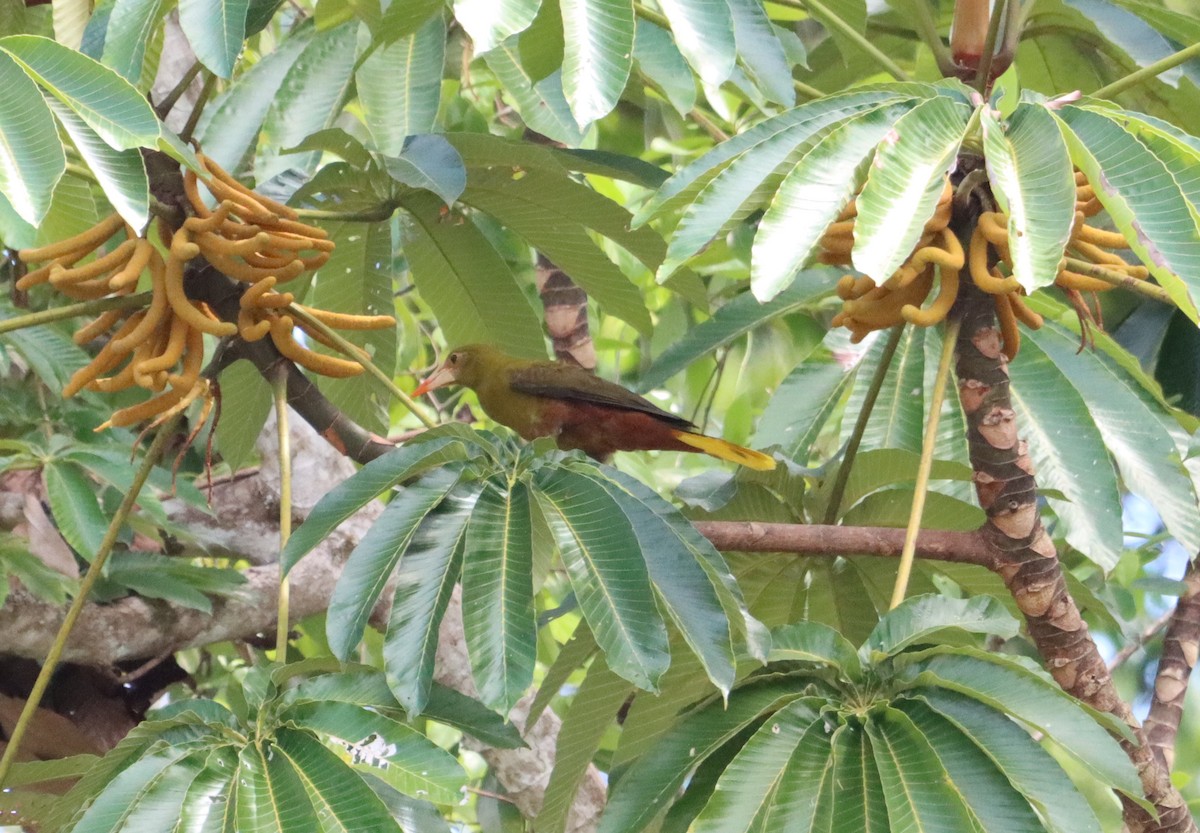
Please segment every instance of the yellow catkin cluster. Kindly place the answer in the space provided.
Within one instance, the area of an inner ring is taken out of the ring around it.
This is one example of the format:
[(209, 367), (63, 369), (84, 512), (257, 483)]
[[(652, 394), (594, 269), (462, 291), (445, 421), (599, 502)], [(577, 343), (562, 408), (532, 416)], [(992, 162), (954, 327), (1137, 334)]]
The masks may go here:
[[(137, 386), (153, 393), (150, 399), (117, 411), (98, 430), (152, 420), (151, 427), (166, 421), (199, 398), (206, 403), (197, 424), (202, 424), (213, 404), (211, 384), (201, 374), (205, 334), (221, 337), (236, 335), (251, 341), (270, 335), (280, 353), (308, 369), (327, 376), (343, 377), (361, 373), (362, 364), (310, 351), (293, 337), (298, 325), (315, 340), (329, 344), (322, 333), (287, 314), (299, 310), (328, 327), (344, 329), (374, 329), (395, 326), (393, 317), (343, 315), (300, 306), (289, 292), (277, 292), (273, 287), (326, 263), (334, 246), (324, 230), (300, 222), (296, 211), (244, 187), (212, 161), (198, 154), (207, 175), (202, 179), (190, 170), (184, 175), (185, 190), (194, 214), (172, 232), (160, 218), (157, 223), (166, 254), (113, 214), (79, 235), (39, 248), (19, 251), (22, 262), (45, 264), (21, 277), (16, 286), (22, 290), (46, 283), (73, 300), (93, 300), (132, 294), (144, 272), (149, 271), (151, 300), (143, 309), (106, 311), (74, 335), (80, 345), (111, 331), (111, 337), (89, 364), (74, 374), (62, 392), (65, 398), (85, 388), (106, 393)], [(237, 324), (219, 320), (205, 304), (188, 298), (183, 287), (186, 263), (201, 255), (220, 271), (246, 284)], [(199, 195), (200, 182), (218, 202), (211, 210)], [(124, 240), (103, 251), (114, 237), (123, 232)]]
[[(889, 278), (881, 283), (870, 277), (845, 275), (836, 287), (844, 306), (831, 323), (849, 328), (856, 343), (875, 330), (888, 328), (904, 322), (926, 327), (943, 320), (956, 299), (962, 270), (967, 267), (972, 281), (985, 292), (993, 296), (1006, 356), (1013, 359), (1020, 346), (1019, 322), (1035, 329), (1043, 325), (1042, 317), (1024, 303), (1022, 287), (1012, 275), (1007, 216), (998, 211), (981, 213), (964, 257), (962, 246), (948, 227), (952, 205), (952, 190), (948, 180), (935, 211), (909, 259)], [(1141, 282), (1150, 276), (1145, 266), (1129, 263), (1111, 250), (1128, 248), (1124, 235), (1090, 226), (1085, 222), (1103, 209), (1084, 173), (1076, 172), (1075, 221), (1066, 256), (1086, 264), (1073, 270), (1065, 257), (1061, 262), (1055, 282), (1075, 307), (1085, 327), (1096, 318), (1083, 299), (1082, 293), (1107, 291), (1117, 284), (1085, 273), (1087, 264)], [(854, 241), (855, 205), (852, 201), (821, 239), (820, 262), (848, 266)], [(922, 307), (934, 286), (935, 273), (940, 268), (940, 281), (937, 297), (926, 307)]]
[[(1017, 354), (1020, 344), (1019, 322), (1035, 330), (1043, 324), (1042, 316), (1027, 307), (1022, 298), (1023, 290), (1011, 274), (1012, 260), (1010, 253), (1007, 216), (1000, 212), (986, 212), (981, 215), (968, 248), (968, 263), (972, 279), (977, 286), (993, 296), (1006, 354), (1010, 360)], [(1082, 172), (1076, 172), (1076, 215), (1067, 249), (1069, 257), (1124, 276), (1128, 280), (1145, 281), (1150, 272), (1141, 264), (1131, 264), (1110, 250), (1128, 248), (1128, 243), (1122, 234), (1093, 227), (1085, 222), (1103, 209)], [(1065, 257), (1059, 266), (1055, 282), (1075, 308), (1085, 328), (1096, 318), (1083, 300), (1082, 292), (1106, 292), (1117, 285), (1072, 269)], [(989, 260), (997, 261), (989, 267)]]
[[(960, 273), (965, 261), (963, 248), (948, 227), (951, 214), (953, 189), (947, 179), (933, 216), (926, 224), (913, 253), (892, 276), (880, 283), (871, 277), (846, 275), (838, 282), (837, 291), (844, 306), (831, 323), (851, 329), (853, 342), (860, 341), (873, 331), (888, 328), (904, 322), (928, 327), (944, 319), (957, 297)], [(849, 265), (857, 206), (852, 202), (822, 238), (820, 261), (830, 264)], [(939, 267), (941, 280), (937, 296), (928, 307), (921, 307), (934, 286), (935, 273)]]

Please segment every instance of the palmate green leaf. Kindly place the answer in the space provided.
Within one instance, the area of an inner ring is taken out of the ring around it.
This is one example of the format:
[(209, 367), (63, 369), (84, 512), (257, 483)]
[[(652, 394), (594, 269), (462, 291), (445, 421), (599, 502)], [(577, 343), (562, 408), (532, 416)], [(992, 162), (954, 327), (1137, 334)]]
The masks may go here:
[[(319, 154), (279, 154), (276, 150), (294, 146), (313, 133), (332, 126), (343, 113), (353, 87), (358, 25), (353, 21), (315, 34), (288, 68), (272, 99), (262, 129), (267, 141), (257, 144), (253, 170), (257, 180), (262, 183), (290, 167), (312, 174), (319, 161)], [(238, 157), (224, 162), (230, 170), (242, 160)]]
[(929, 741), (905, 713), (889, 706), (872, 712), (865, 724), (879, 772), (892, 829), (955, 833), (978, 829), (958, 790), (951, 784), (946, 771)]
[(522, 482), (509, 483), (505, 477), (495, 477), (484, 482), (466, 531), (466, 552), (462, 575), (463, 626), (474, 679), (482, 702), (506, 715), (532, 682), (536, 653), (536, 633), (532, 578), (532, 530), (528, 487)]
[[(106, 578), (129, 587), (144, 595), (165, 598), (174, 598), (181, 603), (208, 611), (211, 605), (205, 594), (234, 597), (246, 583), (246, 577), (238, 570), (193, 564), (187, 560), (154, 553), (131, 551), (113, 552), (107, 564)], [(170, 594), (159, 597), (158, 593)]]
[[(718, 145), (712, 150), (673, 174), (635, 215), (633, 226), (640, 226), (669, 206), (693, 200), (701, 190), (732, 163), (748, 153), (755, 152), (765, 143), (769, 149), (776, 136), (798, 128), (801, 138), (812, 132), (815, 115), (832, 113), (832, 117), (817, 123), (819, 129), (880, 105), (915, 98), (913, 94), (904, 95), (897, 91), (883, 90), (867, 90), (831, 96), (808, 105), (803, 105), (768, 119)], [(730, 216), (736, 206), (729, 206)]]
[(958, 599), (937, 595), (923, 595), (908, 598), (882, 618), (864, 645), (863, 652), (868, 658), (879, 654), (892, 657), (910, 646), (924, 642), (940, 641), (947, 629), (961, 630), (967, 633), (992, 635), (1010, 639), (1019, 632), (1020, 625), (998, 600), (988, 596), (977, 596), (967, 599)]
[[(543, 253), (561, 268), (609, 313), (615, 315), (646, 334), (651, 330), (651, 322), (642, 293), (593, 241), (587, 232), (588, 219), (587, 208), (601, 200), (620, 210), (615, 204), (569, 178), (568, 174), (539, 168), (515, 173), (511, 168), (471, 166), (467, 188), (462, 197), (463, 201), (490, 214)], [(597, 216), (595, 224), (607, 227), (604, 216)], [(617, 242), (635, 236), (625, 231)]]
[[(980, 824), (989, 833), (1042, 833), (1045, 829), (1039, 818), (1021, 793), (1014, 789), (1003, 771), (984, 750), (975, 744), (970, 736), (922, 702), (915, 699), (896, 703), (896, 709), (905, 713), (934, 749), (951, 782)], [(1051, 763), (1047, 768), (1047, 778), (1053, 778), (1052, 773), (1062, 776), (1061, 769)], [(1001, 721), (1003, 716), (995, 715)]]
[(511, 37), (483, 56), (486, 63), (512, 101), (513, 105), (529, 128), (555, 141), (570, 145), (579, 145), (584, 133), (572, 114), (564, 93), (561, 69), (535, 81), (523, 64), (519, 48), (519, 38)]
[(221, 370), (219, 381), (222, 397), (223, 418), (216, 425), (216, 445), (223, 460), (236, 472), (250, 459), (256, 441), (273, 406), (271, 389), (258, 370), (250, 362), (235, 362)]
[(277, 732), (277, 742), (273, 749), (276, 755), (285, 756), (297, 774), (307, 796), (316, 810), (321, 830), (333, 833), (357, 833), (368, 830), (383, 833), (400, 829), (382, 802), (358, 774), (308, 732), (282, 728)]
[(89, 360), (88, 355), (61, 330), (53, 327), (36, 327), (16, 330), (0, 335), (0, 342), (15, 349), (27, 363), (29, 367), (47, 387), (57, 390), (65, 385), (73, 373), (84, 366)]
[(843, 60), (847, 64), (855, 58), (864, 54), (862, 47), (831, 22), (835, 17), (852, 28), (860, 34), (865, 34), (868, 14), (867, 0), (823, 0), (823, 11), (811, 10), (811, 15), (821, 22), (840, 52)]
[(414, 728), (368, 709), (347, 703), (320, 702), (291, 707), (283, 713), (283, 717), (301, 727), (340, 739), (347, 744), (347, 752), (357, 769), (371, 773), (402, 793), (440, 803), (452, 804), (458, 801), (466, 776), (456, 759)]
[(765, 713), (771, 712), (799, 698), (800, 694), (793, 682), (746, 686), (730, 697), (728, 708), (718, 700), (688, 715), (662, 737), (654, 747), (632, 764), (613, 789), (598, 828), (599, 833), (636, 833), (651, 823), (668, 805), (691, 771), (716, 750)]
[[(839, 514), (844, 514), (866, 497), (880, 490), (900, 484), (911, 484), (915, 480), (920, 458), (917, 452), (892, 448), (863, 450), (855, 459), (852, 471), (845, 483)], [(932, 481), (970, 481), (972, 474), (970, 467), (959, 463), (943, 460), (933, 460), (929, 474)], [(815, 496), (827, 505), (832, 483), (823, 483)]]
[(861, 678), (862, 668), (858, 654), (849, 640), (831, 627), (816, 621), (801, 621), (775, 629), (772, 633), (772, 645), (767, 659), (772, 662), (789, 661), (802, 661), (831, 666), (848, 679), (855, 680)]
[(766, 301), (790, 284), (799, 269), (815, 254), (825, 230), (858, 190), (866, 176), (863, 165), (900, 116), (912, 107), (911, 102), (884, 104), (856, 115), (831, 130), (802, 157), (784, 179), (761, 220), (752, 248), (751, 287), (756, 297)]
[(355, 73), (356, 88), (367, 126), (378, 150), (387, 155), (401, 155), (406, 137), (433, 132), (441, 96), (441, 84), (445, 58), (446, 27), (442, 15), (432, 17), (416, 32), (374, 49), (361, 63)]
[(1042, 353), (1060, 369), (1065, 383), (1074, 387), (1089, 404), (1089, 414), (1115, 461), (1127, 488), (1145, 498), (1155, 506), (1168, 530), (1187, 550), (1200, 549), (1200, 519), (1196, 489), (1159, 415), (1138, 396), (1136, 383), (1090, 351), (1079, 352), (1077, 339), (1049, 321), (1044, 329), (1027, 333), (1031, 354)]
[(430, 17), (444, 8), (444, 0), (411, 0), (403, 3), (392, 3), (387, 6), (373, 34), (376, 40), (381, 43), (388, 43), (394, 40), (411, 34), (419, 29)]
[(834, 805), (830, 820), (830, 829), (839, 833), (890, 833), (891, 829), (881, 781), (870, 741), (861, 725), (856, 722), (848, 722), (832, 737), (834, 762), (833, 783), (838, 786), (834, 796)]
[(458, 729), (493, 747), (508, 749), (518, 749), (526, 745), (515, 725), (490, 710), (476, 700), (437, 682), (430, 687), (423, 713), (428, 718)]
[(534, 21), (543, 0), (453, 0), (455, 18), (471, 38), (475, 55), (483, 55), (511, 36), (523, 31)]
[(244, 38), (249, 0), (180, 0), (179, 7), (180, 24), (197, 58), (211, 71), (222, 78), (231, 77)]
[(921, 235), (925, 224), (933, 214), (973, 112), (973, 108), (958, 96), (938, 95), (916, 105), (895, 123), (890, 139), (879, 146), (862, 190), (856, 201), (855, 241), (852, 258), (856, 269), (879, 280), (886, 280), (908, 258)]
[[(904, 663), (897, 677), (898, 681), (911, 687), (934, 687), (959, 692), (1018, 719), (1049, 736), (1074, 758), (1095, 778), (1132, 796), (1140, 795), (1140, 783), (1131, 763), (1112, 736), (1093, 716), (1049, 679), (1001, 656), (958, 647), (953, 655), (933, 648)], [(1106, 715), (1105, 724), (1114, 729), (1120, 724)]]
[[(181, 761), (194, 753), (193, 747), (180, 745), (169, 747), (159, 743), (153, 752), (138, 759), (105, 782), (99, 793), (71, 828), (74, 833), (113, 833), (124, 829), (127, 820), (136, 809), (139, 803), (165, 779), (170, 777), (172, 771)], [(185, 784), (179, 790), (187, 789)]]
[[(206, 155), (230, 170), (239, 164), (255, 141), (280, 88), (292, 67), (317, 34), (315, 25), (299, 26), (272, 51), (234, 80), (227, 89), (207, 106), (197, 129), (197, 135)], [(279, 139), (280, 147), (290, 146)]]
[[(698, 542), (683, 539), (661, 515), (674, 510), (652, 491), (630, 477), (606, 471), (612, 479), (579, 468), (576, 472), (604, 489), (621, 510), (645, 557), (645, 567), (657, 593), (683, 637), (702, 662), (710, 680), (723, 693), (728, 693), (735, 679), (735, 658), (729, 617), (739, 615), (736, 605), (730, 611), (723, 606), (718, 589), (720, 585), (707, 574), (693, 549)], [(714, 548), (710, 554), (719, 557)]]
[(467, 524), (480, 490), (478, 484), (468, 484), (447, 497), (440, 511), (424, 522), (413, 537), (396, 573), (396, 588), (383, 647), (384, 665), (388, 684), (396, 698), (411, 716), (422, 712), (429, 698), (439, 625), (460, 574)]
[(456, 148), (440, 135), (429, 134), (409, 136), (404, 142), (399, 156), (385, 157), (384, 164), (389, 175), (398, 182), (413, 187), (431, 191), (443, 199), (447, 205), (452, 205), (461, 195), (467, 183), (467, 175), (462, 158)]
[(754, 438), (755, 447), (780, 446), (783, 454), (802, 464), (807, 463), (809, 451), (850, 383), (855, 378), (822, 347), (793, 370), (777, 387), (760, 418)]
[(743, 293), (724, 304), (707, 320), (692, 328), (660, 354), (638, 380), (637, 389), (644, 392), (655, 388), (702, 357), (708, 355), (777, 317), (802, 310), (829, 291), (835, 279), (830, 271), (820, 269), (802, 273), (799, 283), (765, 303), (750, 293)]
[(791, 82), (792, 68), (784, 48), (762, 5), (754, 0), (727, 0), (733, 20), (737, 56), (750, 78), (769, 99), (784, 106), (792, 106), (795, 102), (795, 91)]
[(63, 536), (76, 552), (89, 562), (94, 558), (106, 533), (109, 523), (99, 505), (95, 487), (77, 466), (51, 461), (43, 468), (43, 479), (56, 525)]
[[(1186, 10), (1181, 11), (1157, 6), (1151, 3), (1138, 0), (1118, 0), (1119, 5), (1135, 14), (1169, 39), (1181, 43), (1194, 43), (1200, 40), (1200, 23), (1195, 16), (1188, 14)], [(1195, 81), (1198, 67), (1195, 59), (1181, 66)], [(1172, 78), (1164, 73), (1164, 80)], [(1174, 86), (1178, 86), (1178, 82), (1170, 81)], [(1173, 45), (1168, 51), (1176, 51)]]
[(545, 793), (544, 803), (537, 817), (538, 833), (561, 833), (565, 830), (579, 785), (607, 729), (614, 721), (614, 717), (633, 689), (632, 685), (619, 675), (609, 670), (602, 657), (596, 657), (563, 718), (556, 745), (554, 766)]
[(432, 469), (450, 462), (465, 460), (478, 451), (477, 433), (462, 425), (445, 425), (438, 427), (370, 462), (352, 476), (325, 494), (306, 519), (290, 538), (280, 558), (284, 571), (288, 570), (341, 523), (369, 502), (407, 479), (416, 477)]
[(206, 758), (202, 769), (187, 788), (175, 827), (163, 828), (173, 833), (236, 833), (232, 825), (236, 811), (236, 783), (233, 779), (237, 772), (237, 756), (230, 746), (214, 748)]
[(1086, 174), (1098, 197), (1133, 250), (1167, 291), (1176, 305), (1194, 321), (1200, 320), (1193, 295), (1199, 288), (1195, 277), (1200, 274), (1200, 209), (1188, 203), (1167, 165), (1103, 108), (1071, 105), (1064, 107), (1056, 113), (1070, 149), (1072, 162)]
[(770, 644), (770, 633), (748, 610), (740, 588), (724, 558), (673, 505), (663, 500), (647, 486), (634, 478), (613, 470), (609, 474), (623, 489), (638, 500), (668, 526), (690, 551), (693, 558), (702, 568), (716, 591), (727, 620), (744, 640), (746, 649), (752, 657), (764, 661)]
[(12, 57), (0, 51), (0, 191), (21, 219), (32, 225), (39, 225), (49, 210), (54, 189), (65, 168), (65, 156), (51, 114), (36, 84)]
[(341, 659), (346, 660), (358, 645), (371, 612), (386, 583), (422, 524), (459, 483), (459, 474), (449, 469), (438, 469), (425, 475), (405, 488), (391, 501), (351, 553), (331, 596), (327, 616), (326, 631), (331, 651)]
[(726, 142), (674, 175), (635, 217), (635, 226), (678, 196), (689, 201), (668, 245), (667, 255), (657, 274), (660, 281), (668, 277), (689, 258), (701, 250), (730, 220), (746, 215), (769, 197), (777, 185), (776, 179), (783, 176), (826, 131), (882, 104), (912, 97), (877, 91), (867, 91), (834, 96), (795, 109), (765, 121), (745, 133)]
[(1054, 128), (1055, 118), (1041, 105), (1023, 102), (1005, 124), (996, 112), (986, 108), (981, 113), (988, 174), (998, 203), (1008, 217), (1009, 248), (1013, 261), (1013, 274), (1029, 294), (1053, 282), (1074, 222), (1075, 188), (1070, 159), (1065, 142)]
[[(1067, 541), (1106, 571), (1116, 565), (1121, 553), (1121, 525), (1118, 483), (1108, 450), (1089, 403), (1073, 386), (1062, 368), (1035, 347), (1009, 367), (1012, 382), (1010, 392), (1042, 486), (1060, 491), (1066, 499), (1047, 498), (1064, 525)], [(1085, 470), (1088, 477), (1078, 476)]]
[[(1065, 0), (1066, 4), (1082, 14), (1087, 23), (1094, 26), (1109, 43), (1109, 48), (1116, 47), (1125, 52), (1136, 65), (1144, 67), (1168, 57), (1178, 50), (1179, 44), (1188, 42), (1182, 36), (1187, 29), (1169, 28), (1163, 35), (1134, 12), (1115, 3), (1096, 0)], [(1156, 79), (1177, 88), (1182, 77), (1189, 76), (1194, 83), (1200, 80), (1200, 62), (1193, 61), (1169, 69), (1158, 75)], [(1182, 19), (1194, 22), (1194, 18), (1179, 14)], [(1163, 24), (1168, 20), (1159, 18)]]
[(136, 84), (141, 77), (146, 48), (152, 37), (153, 30), (159, 18), (163, 0), (115, 0), (104, 33), (103, 50), (101, 54), (102, 63), (111, 68), (131, 83)]
[(563, 20), (563, 94), (581, 128), (608, 114), (617, 103), (634, 66), (634, 4), (629, 0), (560, 0), (559, 5)]
[(705, 688), (706, 673), (695, 654), (689, 653), (673, 658), (671, 666), (660, 680), (661, 691), (657, 694), (635, 692), (621, 722), (621, 733), (609, 764), (610, 772), (621, 772), (626, 766), (655, 745), (660, 737), (676, 723), (687, 707), (698, 700)]
[(602, 117), (612, 110), (624, 89), (632, 70), (635, 23), (633, 0), (560, 0), (564, 37), (564, 55), (562, 67), (564, 93), (576, 120), (582, 127)]
[(266, 752), (256, 741), (242, 747), (238, 756), (236, 810), (237, 829), (246, 833), (268, 833), (319, 829), (319, 824), (313, 804), (308, 800), (298, 775), (286, 757), (269, 742)]
[(734, 68), (736, 56), (736, 45), (732, 14), (726, 0), (662, 0), (659, 5), (671, 25), (671, 30), (680, 51), (706, 84), (717, 87), (729, 78)]
[(413, 281), (425, 302), (432, 308), (449, 344), (479, 343), (490, 343), (511, 354), (526, 357), (541, 357), (545, 355), (540, 321), (507, 264), (469, 217), (447, 220), (441, 216), (441, 202), (431, 194), (415, 192), (404, 196), (402, 202), (407, 214), (402, 221), (405, 254), (409, 261)]
[(1109, 111), (1119, 122), (1167, 166), (1188, 203), (1194, 208), (1200, 207), (1200, 140), (1169, 123), (1141, 113), (1122, 111)]
[[(831, 810), (829, 798), (833, 768), (832, 749), (828, 729), (823, 720), (815, 720), (808, 725), (782, 777), (771, 804), (765, 808), (760, 825), (755, 826), (764, 833), (807, 832), (827, 829)], [(773, 725), (780, 721), (775, 716), (768, 720)]]
[(149, 219), (149, 185), (144, 162), (139, 149), (115, 150), (106, 143), (73, 111), (56, 99), (48, 98), (47, 103), (70, 137), (89, 168), (96, 177), (108, 200), (127, 223), (140, 233), (145, 229)]
[(824, 733), (824, 725), (817, 712), (808, 702), (801, 700), (792, 703), (776, 712), (756, 731), (722, 773), (710, 798), (689, 829), (693, 833), (741, 833), (760, 828), (756, 824), (772, 817), (772, 801), (790, 769), (793, 758), (805, 742), (813, 744), (812, 732)]
[(45, 38), (23, 35), (15, 35), (0, 39), (0, 49), (13, 59), (48, 92), (80, 116), (102, 140), (117, 150), (139, 147), (154, 147), (160, 135), (159, 122), (149, 104), (133, 86), (110, 69), (80, 53)]
[(668, 31), (639, 17), (636, 23), (636, 29), (634, 45), (634, 57), (642, 73), (658, 87), (678, 114), (684, 115), (693, 109), (697, 95), (695, 78)]
[[(332, 240), (337, 244), (328, 261), (317, 270), (314, 276), (314, 285), (306, 301), (319, 309), (349, 314), (388, 315), (394, 312), (391, 263), (392, 241), (390, 223), (347, 222), (327, 226)], [(386, 386), (373, 375), (364, 372), (352, 377), (337, 379), (318, 375), (316, 380), (318, 388), (335, 407), (356, 423), (371, 431), (387, 432), (387, 409), (392, 397)], [(341, 335), (356, 346), (364, 350), (372, 363), (390, 378), (396, 369), (397, 335), (395, 326), (381, 329), (345, 331)], [(341, 353), (313, 343), (312, 348), (320, 352), (344, 357)]]
[[(865, 449), (900, 449), (920, 453), (924, 428), (925, 328), (905, 327), (862, 437), (861, 447)], [(871, 345), (860, 360), (854, 372), (854, 380), (846, 403), (846, 413), (856, 414), (861, 411), (867, 390), (878, 366), (887, 338), (882, 333)], [(845, 442), (854, 426), (854, 420), (842, 420), (840, 441)]]
[(617, 501), (599, 484), (575, 472), (561, 468), (543, 470), (534, 482), (534, 495), (551, 530), (582, 611), (604, 654), (610, 669), (644, 689), (653, 690), (670, 661), (665, 626), (657, 610), (643, 552)]
[[(1020, 727), (1001, 713), (966, 696), (936, 689), (920, 692), (919, 698), (952, 724), (994, 762), (1012, 786), (1039, 811), (1047, 826), (1054, 833), (1097, 833), (1101, 828), (1090, 806), (1054, 759)], [(909, 704), (901, 702), (897, 707), (911, 712)]]

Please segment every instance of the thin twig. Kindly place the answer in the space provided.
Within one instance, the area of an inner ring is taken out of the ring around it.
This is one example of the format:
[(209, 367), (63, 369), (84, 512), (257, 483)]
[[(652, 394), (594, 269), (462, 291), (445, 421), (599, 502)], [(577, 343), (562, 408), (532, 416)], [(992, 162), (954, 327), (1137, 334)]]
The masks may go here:
[(992, 7), (989, 23), (977, 73), (975, 87), (982, 95), (986, 95), (990, 82), (991, 71), (1000, 25), (1007, 15), (1008, 4), (1013, 0), (998, 0)]
[(1200, 57), (1200, 43), (1196, 43), (1160, 60), (1153, 63), (1091, 93), (1093, 97), (1099, 98), (1112, 97), (1134, 86), (1159, 75), (1196, 57)]
[(909, 75), (888, 56), (867, 38), (818, 0), (776, 0), (782, 5), (806, 10), (818, 16), (832, 28), (836, 29), (845, 37), (857, 46), (898, 81), (910, 81)]
[(8, 319), (0, 320), (0, 334), (85, 315), (91, 315), (114, 309), (122, 309), (146, 306), (151, 300), (152, 292), (143, 292), (130, 295), (82, 302), (23, 315)]
[[(281, 364), (272, 375), (271, 383), (276, 414), (278, 442), (278, 461), (280, 469), (280, 498), (279, 533), (281, 554), (291, 534), (292, 494), (292, 483), (290, 441), (287, 398), (287, 374)], [(279, 586), (276, 643), (276, 662), (286, 663), (289, 632), (289, 611), (290, 585), (286, 574), (281, 569)]]
[(893, 327), (881, 352), (875, 373), (866, 392), (854, 427), (847, 443), (845, 452), (832, 486), (824, 517), (824, 524), (832, 524), (836, 522), (842, 500), (858, 449), (894, 356), (904, 329), (903, 324)]
[(904, 600), (915, 554), (916, 540), (919, 533), (937, 439), (937, 431), (948, 380), (950, 375), (960, 323), (958, 318), (947, 321), (943, 334), (943, 347), (929, 404), (929, 412), (915, 484), (913, 501), (896, 579), (889, 609), (894, 609)]
[(1135, 638), (1126, 643), (1107, 663), (1110, 672), (1114, 671), (1125, 663), (1168, 625), (1174, 613), (1174, 608), (1166, 612), (1145, 629)]
[(1116, 287), (1126, 289), (1165, 304), (1176, 305), (1166, 289), (1157, 284), (1135, 278), (1128, 274), (1087, 261), (1069, 257), (1064, 260), (1068, 270), (1109, 283)]
[(161, 426), (113, 517), (83, 578), (72, 602), (64, 617), (54, 642), (49, 649), (0, 760), (0, 788), (4, 785), (12, 765), (16, 760), (23, 739), (43, 698), (56, 669), (72, 630), (79, 617), (125, 523), (132, 510), (143, 487), (173, 435), (179, 417), (175, 416)]
[(382, 383), (389, 391), (395, 397), (428, 428), (432, 428), (436, 424), (410, 396), (396, 386), (392, 379), (366, 357), (363, 350), (311, 315), (297, 304), (292, 304), (287, 307), (289, 313), (318, 331), (347, 356), (358, 363), (370, 374)]

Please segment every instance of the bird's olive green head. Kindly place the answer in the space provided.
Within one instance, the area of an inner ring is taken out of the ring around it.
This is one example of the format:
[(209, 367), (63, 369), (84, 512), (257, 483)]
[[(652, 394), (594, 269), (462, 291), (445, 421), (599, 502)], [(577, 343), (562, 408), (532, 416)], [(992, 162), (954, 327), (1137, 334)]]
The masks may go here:
[(471, 388), (477, 387), (482, 381), (499, 372), (515, 360), (489, 345), (479, 344), (468, 344), (450, 350), (435, 371), (421, 383), (413, 394), (417, 396), (447, 385), (456, 384)]

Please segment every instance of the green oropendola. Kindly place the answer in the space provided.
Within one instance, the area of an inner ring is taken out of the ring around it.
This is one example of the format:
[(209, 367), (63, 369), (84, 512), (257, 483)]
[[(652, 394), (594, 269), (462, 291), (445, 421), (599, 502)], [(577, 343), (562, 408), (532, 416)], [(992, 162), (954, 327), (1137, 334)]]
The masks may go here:
[(563, 450), (579, 449), (597, 460), (606, 461), (614, 451), (657, 450), (700, 452), (758, 470), (775, 469), (776, 461), (766, 454), (696, 432), (693, 423), (660, 408), (640, 396), (575, 365), (515, 358), (490, 345), (472, 344), (452, 349), (435, 371), (414, 390), (416, 396), (447, 385), (458, 384), (474, 390), (484, 411), (494, 420), (510, 428), (527, 440), (550, 435)]

